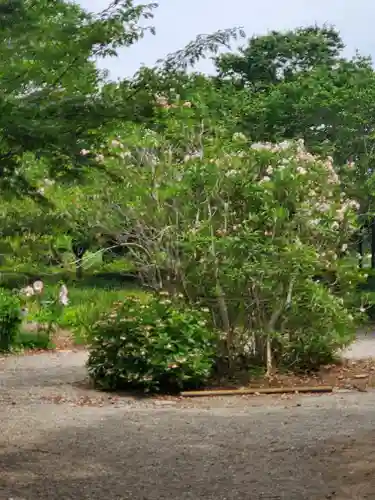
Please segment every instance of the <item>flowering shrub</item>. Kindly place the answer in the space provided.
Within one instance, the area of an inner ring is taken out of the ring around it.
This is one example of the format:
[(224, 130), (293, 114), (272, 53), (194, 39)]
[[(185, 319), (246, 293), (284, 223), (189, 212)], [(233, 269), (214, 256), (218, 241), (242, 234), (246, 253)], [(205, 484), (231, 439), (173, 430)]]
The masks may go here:
[[(273, 362), (287, 360), (307, 367), (309, 358), (313, 368), (322, 360), (316, 354), (318, 337), (320, 346), (324, 345), (324, 358), (350, 341), (353, 319), (344, 299), (357, 283), (355, 264), (343, 265), (342, 257), (348, 250), (348, 242), (355, 229), (357, 202), (346, 195), (331, 159), (315, 157), (306, 150), (302, 141), (273, 144), (251, 144), (243, 134), (236, 134), (230, 139), (218, 129), (199, 132), (186, 120), (180, 119), (185, 110), (169, 107), (163, 111), (171, 116), (166, 122), (164, 136), (149, 130), (134, 129), (126, 131), (127, 141), (147, 152), (140, 158), (121, 141), (121, 133), (110, 143), (105, 160), (124, 175), (118, 199), (126, 199), (126, 206), (121, 205), (127, 228), (118, 236), (121, 241), (132, 241), (130, 252), (145, 281), (155, 288), (169, 287), (183, 293), (192, 306), (207, 306), (211, 311), (215, 327), (221, 330), (227, 354), (231, 360), (246, 351), (264, 360), (271, 371)], [(332, 319), (336, 309), (340, 322), (325, 321), (325, 313)], [(328, 275), (333, 276), (330, 285), (316, 279)], [(323, 295), (327, 305), (327, 311), (322, 307), (315, 307)], [(309, 330), (301, 329), (307, 322)]]
[(9, 351), (13, 345), (19, 332), (21, 321), (21, 307), (17, 296), (2, 288), (0, 288), (0, 351)]
[(26, 321), (32, 318), (37, 325), (37, 330), (36, 334), (41, 337), (37, 341), (39, 345), (48, 346), (50, 342), (52, 334), (62, 315), (64, 309), (69, 303), (68, 294), (68, 290), (65, 284), (61, 284), (58, 292), (54, 289), (46, 289), (42, 280), (37, 280), (32, 285), (21, 289), (19, 292), (22, 307)]
[(129, 297), (123, 302), (117, 304), (113, 311), (102, 316), (100, 320), (93, 325), (91, 334), (92, 341), (88, 363), (89, 375), (99, 387), (108, 390), (137, 387), (146, 391), (177, 390), (186, 387), (195, 387), (201, 385), (210, 374), (213, 364), (215, 337), (208, 325), (203, 313), (174, 304), (168, 297), (156, 296), (144, 302), (136, 298)]

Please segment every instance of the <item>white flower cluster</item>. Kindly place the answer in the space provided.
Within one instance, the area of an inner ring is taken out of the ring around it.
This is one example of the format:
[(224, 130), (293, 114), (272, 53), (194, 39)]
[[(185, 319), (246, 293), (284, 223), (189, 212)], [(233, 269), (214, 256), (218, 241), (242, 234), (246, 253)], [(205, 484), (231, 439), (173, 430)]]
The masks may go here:
[(42, 281), (38, 280), (34, 282), (32, 286), (28, 286), (21, 289), (20, 292), (23, 296), (30, 297), (34, 295), (38, 295), (42, 294), (44, 289), (44, 285)]
[[(30, 286), (25, 287), (20, 290), (20, 294), (28, 298), (37, 295), (41, 295), (44, 290), (44, 284), (41, 280), (37, 280)], [(67, 287), (63, 284), (60, 289), (59, 294), (59, 301), (61, 305), (66, 306), (69, 304), (68, 291)]]

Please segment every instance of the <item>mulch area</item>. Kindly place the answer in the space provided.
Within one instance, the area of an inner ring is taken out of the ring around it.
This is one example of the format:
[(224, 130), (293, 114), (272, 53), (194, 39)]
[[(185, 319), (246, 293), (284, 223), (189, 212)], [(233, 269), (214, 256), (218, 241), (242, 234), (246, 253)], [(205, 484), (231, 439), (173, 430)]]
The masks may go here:
[(310, 387), (331, 386), (335, 389), (341, 389), (365, 391), (369, 388), (375, 387), (375, 359), (368, 359), (355, 361), (351, 360), (344, 360), (340, 363), (328, 365), (321, 368), (319, 372), (306, 374), (298, 374), (285, 372), (272, 374), (272, 377), (259, 376), (251, 378), (247, 380), (235, 381), (213, 381), (206, 390), (244, 389), (290, 388), (295, 388), (297, 392), (299, 387)]

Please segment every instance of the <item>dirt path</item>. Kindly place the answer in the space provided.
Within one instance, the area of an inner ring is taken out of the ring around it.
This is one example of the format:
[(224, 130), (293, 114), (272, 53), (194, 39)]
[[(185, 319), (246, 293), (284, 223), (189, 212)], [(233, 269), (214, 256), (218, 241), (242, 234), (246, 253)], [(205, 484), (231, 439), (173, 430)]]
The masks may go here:
[(77, 499), (141, 500), (184, 499), (246, 500), (250, 499), (320, 500), (327, 498), (345, 500), (375, 498), (375, 396), (373, 392), (340, 394), (316, 397), (294, 396), (290, 399), (272, 398), (223, 398), (194, 401), (141, 401), (128, 397), (113, 398), (85, 389), (82, 382), (86, 376), (84, 366), (85, 352), (46, 354), (0, 360), (0, 415), (2, 426), (0, 441), (0, 499), (28, 500)]

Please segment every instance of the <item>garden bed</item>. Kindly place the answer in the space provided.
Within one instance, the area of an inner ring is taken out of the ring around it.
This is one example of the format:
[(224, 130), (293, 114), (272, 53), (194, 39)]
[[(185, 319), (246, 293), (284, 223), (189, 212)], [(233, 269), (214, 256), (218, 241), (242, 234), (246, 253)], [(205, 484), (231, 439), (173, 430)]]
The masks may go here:
[(245, 380), (241, 377), (237, 380), (225, 381), (227, 380), (215, 380), (203, 390), (207, 391), (235, 389), (258, 389), (262, 390), (270, 388), (293, 388), (298, 392), (298, 387), (310, 387), (331, 386), (336, 389), (358, 390), (363, 391), (369, 388), (375, 387), (375, 360), (373, 359), (355, 361), (349, 360), (344, 360), (340, 363), (323, 366), (317, 373), (305, 374), (297, 374), (290, 372), (276, 373), (270, 378), (263, 375), (254, 376)]

